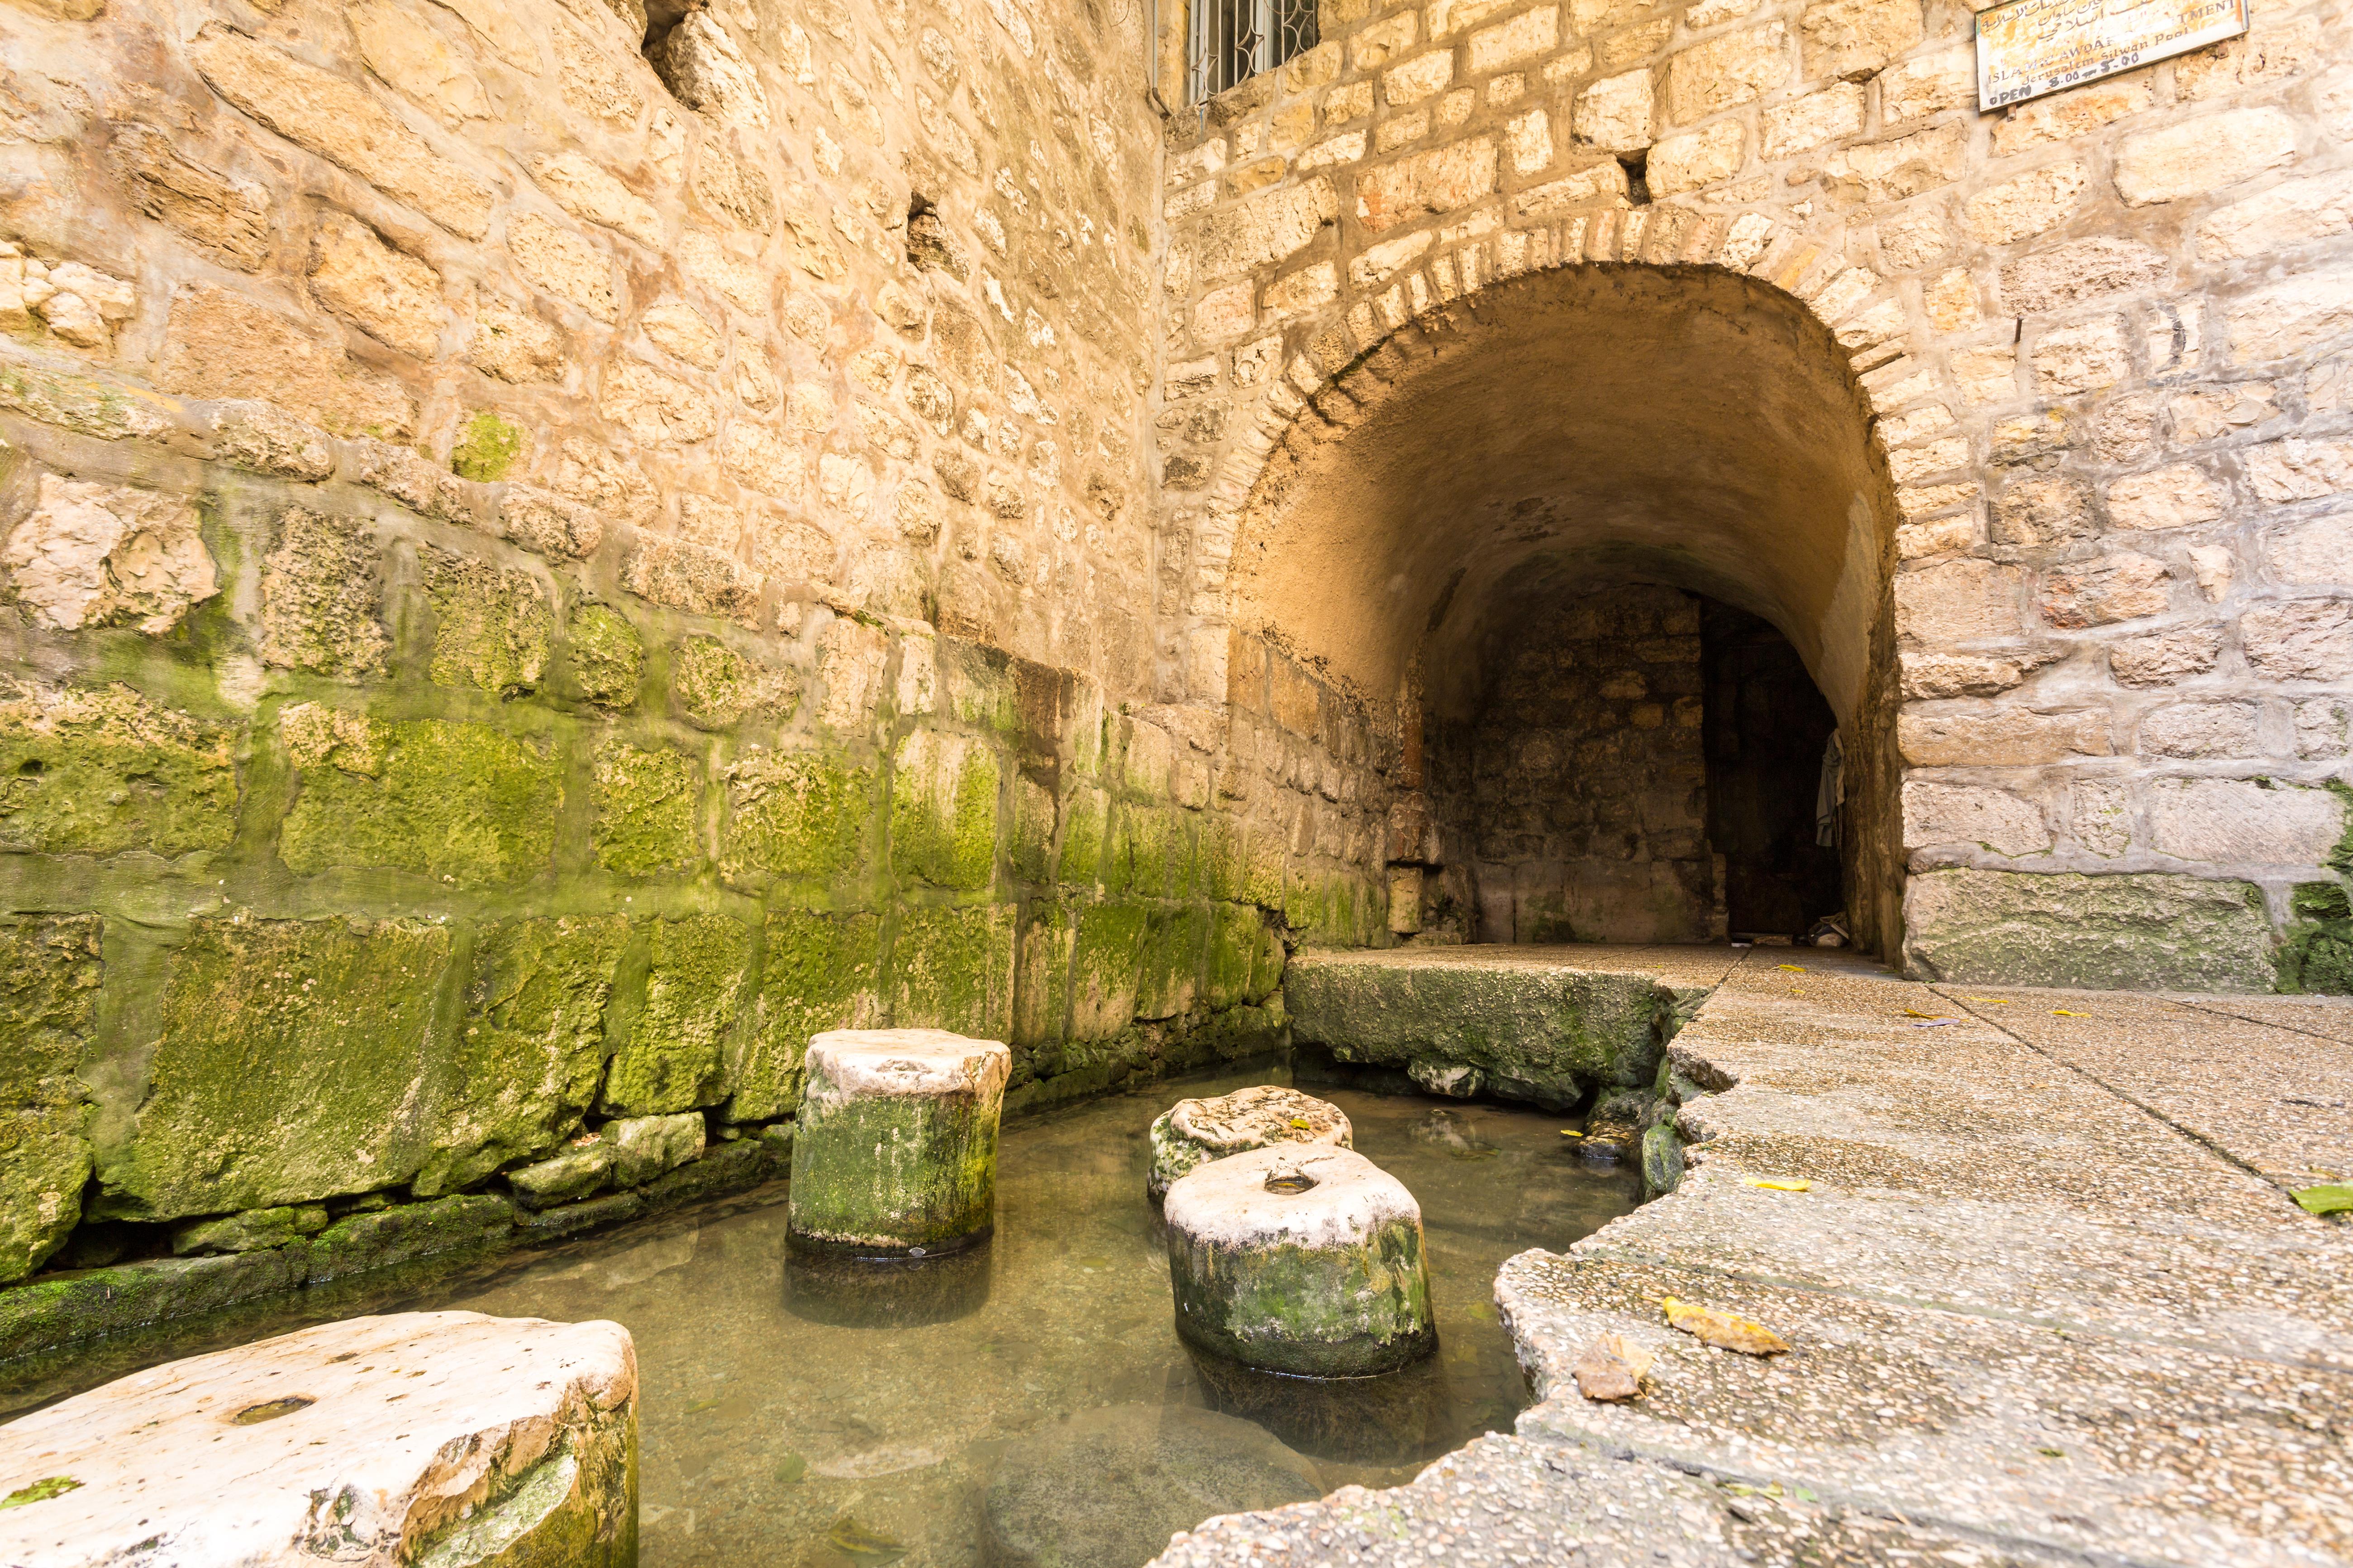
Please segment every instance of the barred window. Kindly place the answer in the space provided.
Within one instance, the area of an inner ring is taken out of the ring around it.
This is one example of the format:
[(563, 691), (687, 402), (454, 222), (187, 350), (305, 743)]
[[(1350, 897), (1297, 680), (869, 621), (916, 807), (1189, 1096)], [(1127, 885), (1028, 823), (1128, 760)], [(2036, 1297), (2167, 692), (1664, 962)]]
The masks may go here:
[(1261, 71), (1272, 69), (1316, 45), (1318, 39), (1317, 0), (1193, 0), (1188, 53), (1189, 100), (1199, 104)]

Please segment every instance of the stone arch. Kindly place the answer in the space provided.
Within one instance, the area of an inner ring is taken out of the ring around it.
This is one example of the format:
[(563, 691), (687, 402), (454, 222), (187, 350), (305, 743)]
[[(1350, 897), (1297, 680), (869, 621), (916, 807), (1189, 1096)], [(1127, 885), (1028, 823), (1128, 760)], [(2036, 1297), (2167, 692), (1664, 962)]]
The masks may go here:
[[(1191, 535), (1193, 668), (1219, 697), (1228, 660), (1285, 657), (1399, 733), (1392, 815), (1415, 815), (1420, 726), (1469, 710), (1482, 668), (1482, 647), (1546, 599), (1609, 582), (1667, 584), (1760, 616), (1788, 638), (1837, 716), (1858, 796), (1846, 856), (1849, 900), (1868, 942), (1893, 949), (1900, 899), (1890, 584), (1899, 512), (1864, 376), (1901, 363), (1903, 313), (1874, 272), (1761, 215), (1725, 219), (1673, 206), (1601, 210), (1440, 250), (1424, 237), (1362, 252), (1348, 267), (1353, 290), (1299, 330), (1206, 497)], [(1239, 382), (1268, 351), (1247, 345), (1231, 361)]]

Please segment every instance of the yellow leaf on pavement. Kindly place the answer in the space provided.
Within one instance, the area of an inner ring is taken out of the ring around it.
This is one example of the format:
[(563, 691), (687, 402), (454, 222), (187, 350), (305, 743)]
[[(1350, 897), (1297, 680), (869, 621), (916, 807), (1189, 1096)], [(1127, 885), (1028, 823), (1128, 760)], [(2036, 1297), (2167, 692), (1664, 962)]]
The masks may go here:
[(1804, 973), (1804, 966), (1788, 963), (1780, 963), (1776, 966), (1781, 970), (1795, 973)]
[(2052, 1016), (2065, 1017), (2088, 1017), (2094, 1016), (2086, 1013), (2060, 1008), (2052, 1009)]
[(1788, 1352), (1791, 1347), (1779, 1334), (1757, 1322), (1723, 1310), (1689, 1303), (1669, 1297), (1661, 1302), (1670, 1325), (1700, 1340), (1704, 1343), (1752, 1355), (1767, 1356)]
[(1802, 1193), (1810, 1191), (1810, 1180), (1805, 1179), (1762, 1178), (1744, 1178), (1745, 1184), (1759, 1189), (1782, 1192)]

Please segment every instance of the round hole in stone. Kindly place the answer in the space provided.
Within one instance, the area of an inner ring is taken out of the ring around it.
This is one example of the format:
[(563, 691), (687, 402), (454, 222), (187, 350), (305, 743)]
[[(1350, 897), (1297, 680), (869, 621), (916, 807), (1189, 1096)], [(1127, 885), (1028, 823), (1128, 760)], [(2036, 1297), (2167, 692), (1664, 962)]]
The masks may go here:
[(310, 1397), (295, 1395), (282, 1397), (250, 1405), (238, 1411), (232, 1418), (234, 1424), (244, 1426), (256, 1425), (295, 1413), (315, 1403)]
[(1300, 1172), (1278, 1171), (1269, 1174), (1264, 1183), (1265, 1189), (1271, 1193), (1294, 1194), (1310, 1190), (1318, 1184), (1316, 1178)]

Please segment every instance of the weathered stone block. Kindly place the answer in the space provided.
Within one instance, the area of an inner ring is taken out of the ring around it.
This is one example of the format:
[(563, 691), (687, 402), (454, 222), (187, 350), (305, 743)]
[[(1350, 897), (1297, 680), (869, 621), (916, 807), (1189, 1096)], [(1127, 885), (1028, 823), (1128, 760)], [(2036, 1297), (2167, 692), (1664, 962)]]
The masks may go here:
[(1898, 717), (1898, 748), (1905, 761), (1918, 766), (2027, 766), (2111, 753), (2108, 716), (2105, 710), (2044, 713), (2021, 708), (1980, 707), (1969, 709), (1908, 710)]
[(729, 1074), (733, 1091), (726, 1108), (730, 1121), (762, 1121), (791, 1113), (800, 1100), (804, 1053), (810, 1038), (828, 1030), (871, 1028), (880, 1022), (881, 920), (873, 915), (791, 910), (767, 916), (756, 1011), (752, 1025), (744, 1031)]
[(32, 511), (11, 531), (0, 557), (15, 596), (30, 608), (36, 625), (62, 631), (133, 622), (147, 635), (159, 636), (177, 626), (191, 606), (217, 593), (216, 567), (199, 535), (196, 509), (185, 499), (156, 490), (67, 479), (43, 472)]
[(997, 1146), (1010, 1056), (1005, 1045), (933, 1029), (905, 1028), (825, 1034), (809, 1045), (809, 1089), (798, 1116), (792, 1166), (789, 1227), (794, 1246), (826, 1252), (884, 1256), (929, 1256), (985, 1241), (993, 1228)]
[(226, 847), (234, 835), (237, 805), (237, 729), (151, 703), (125, 684), (84, 690), (0, 679), (0, 845), (37, 851), (104, 855), (142, 848), (166, 857)]
[(2023, 575), (2018, 569), (1979, 560), (1964, 560), (1898, 574), (1894, 585), (1897, 630), (1905, 639), (1936, 647), (1978, 639), (2021, 636), (2024, 622), (2018, 601)]
[(741, 921), (721, 915), (693, 915), (651, 921), (649, 964), (643, 1000), (615, 1051), (599, 1101), (609, 1112), (639, 1116), (673, 1113), (718, 1104), (727, 1097), (727, 1075), (753, 955), (752, 932)]
[(1924, 35), (1923, 8), (1918, 0), (1821, 0), (1804, 10), (1799, 21), (1802, 73), (1805, 79), (1874, 72), (1921, 42)]
[(628, 618), (609, 606), (583, 599), (575, 603), (566, 619), (567, 648), (573, 678), (582, 696), (600, 707), (616, 710), (633, 708), (638, 699), (644, 656), (642, 640)]
[(2173, 579), (2163, 561), (2134, 553), (2124, 553), (2080, 565), (2073, 565), (2047, 574), (2038, 605), (2043, 616), (2053, 626), (2073, 629), (2162, 614), (2171, 603)]
[(114, 123), (108, 159), (142, 214), (171, 226), (213, 259), (242, 271), (258, 271), (268, 258), (272, 228), (269, 191), (259, 184), (225, 175), (195, 161), (174, 145), (174, 139), (158, 129), (130, 120)]
[(2341, 682), (2353, 665), (2353, 599), (2306, 599), (2258, 605), (2240, 619), (2241, 644), (2250, 668), (2259, 676), (2274, 680)]
[(723, 868), (730, 879), (763, 873), (805, 881), (829, 882), (865, 863), (876, 813), (876, 774), (873, 769), (851, 767), (817, 753), (773, 752), (745, 757), (727, 768), (728, 808), (723, 818)]
[(987, 744), (942, 731), (919, 729), (900, 743), (892, 769), (891, 824), (892, 869), (900, 876), (934, 887), (979, 891), (992, 885), (996, 871), (999, 830), (1000, 763)]
[(411, 399), (396, 383), (351, 361), (338, 342), (324, 341), (312, 331), (232, 291), (211, 284), (185, 284), (174, 295), (156, 384), (161, 389), (195, 397), (261, 401), (339, 435), (401, 436), (410, 431), (416, 413)]
[(311, 289), (320, 300), (382, 342), (418, 358), (434, 358), (449, 313), (440, 301), (441, 279), (433, 268), (421, 260), (385, 243), (373, 229), (340, 213), (324, 211), (313, 235), (309, 266)]
[(1707, 40), (1679, 52), (1669, 61), (1666, 89), (1671, 122), (1686, 125), (1758, 97), (1787, 83), (1790, 75), (1787, 25), (1777, 21), (1759, 27)]
[(296, 505), (280, 512), (276, 545), (263, 563), (261, 658), (265, 663), (355, 681), (384, 674), (391, 644), (379, 620), (382, 583), (380, 563), (372, 528), (361, 520), (324, 515)]
[(2327, 341), (2353, 331), (2353, 280), (2325, 272), (2295, 279), (2224, 303), (2221, 310), (2234, 363), (2247, 364), (2297, 355)]
[(280, 711), (280, 733), (301, 778), (299, 794), (279, 833), (279, 856), (290, 869), (308, 875), (342, 866), (411, 870), (466, 887), (523, 879), (544, 867), (552, 851), (564, 791), (555, 761), (538, 746), (488, 726), (440, 721), (380, 721), (301, 703)]
[(1297, 185), (1261, 193), (1204, 220), (1196, 239), (1197, 267), (1203, 280), (1217, 281), (1280, 262), (1302, 249), (1337, 216), (1337, 197), (1330, 181), (1320, 176)]
[(437, 1079), (428, 1152), (412, 1185), (418, 1196), (430, 1196), (469, 1185), (502, 1166), (551, 1148), (574, 1133), (596, 1099), (606, 1058), (604, 1015), (628, 930), (623, 916), (571, 917), (506, 921), (486, 926), (477, 935), (461, 1032)]
[(547, 593), (530, 574), (458, 555), (427, 543), (418, 547), (418, 564), (435, 616), (431, 679), (442, 684), (472, 686), (506, 697), (526, 694), (537, 687), (550, 656), (554, 620)]
[(1482, 137), (1414, 154), (1361, 173), (1356, 181), (1357, 217), (1368, 232), (1378, 233), (1425, 216), (1454, 211), (1497, 189), (1498, 152), (1492, 137)]
[(701, 769), (691, 759), (670, 748), (645, 749), (617, 739), (606, 742), (596, 752), (593, 783), (596, 816), (592, 837), (598, 865), (606, 869), (628, 876), (644, 876), (659, 870), (684, 867), (700, 860)]
[(26, 1275), (62, 1245), (80, 1217), (82, 1192), (91, 1168), (89, 1088), (79, 1075), (94, 1023), (101, 972), (100, 921), (93, 916), (0, 918), (0, 1037), (9, 1043), (0, 1054), (0, 1101), (9, 1112), (0, 1122), (0, 1285)]
[(2346, 798), (2329, 790), (2271, 784), (2270, 781), (2204, 778), (2161, 781), (2150, 788), (2147, 816), (2150, 846), (2161, 853), (2187, 859), (2221, 864), (2319, 865), (2335, 850), (2346, 831)]
[(2201, 117), (2125, 138), (2116, 150), (2113, 170), (2116, 189), (2129, 207), (2183, 199), (2233, 184), (2293, 161), (2296, 154), (2295, 126), (2287, 115), (2276, 108), (2250, 108)]
[(170, 956), (142, 1100), (121, 1142), (99, 1151), (100, 1212), (108, 1216), (165, 1219), (304, 1202), (400, 1185), (417, 1171), (431, 1147), (426, 1108), (447, 1047), (434, 1034), (436, 997), (452, 945), (447, 927), (401, 921), (199, 920)]
[(1911, 848), (1947, 844), (1974, 844), (2001, 855), (2025, 856), (2049, 849), (2052, 836), (2040, 805), (2008, 791), (1982, 786), (1948, 784), (1913, 779), (1905, 782), (1902, 795), (1905, 846)]
[(979, 1038), (1001, 1038), (1011, 1030), (1017, 910), (1009, 904), (955, 909), (920, 908), (903, 910), (891, 951), (889, 992), (895, 1021), (902, 1026), (942, 1028)]
[(1907, 967), (1925, 979), (1981, 984), (2042, 984), (2115, 989), (2267, 990), (2274, 980), (2271, 937), (2259, 890), (2250, 883), (2168, 875), (2046, 875), (1956, 868), (1911, 877), (1905, 887), (1905, 955)]

